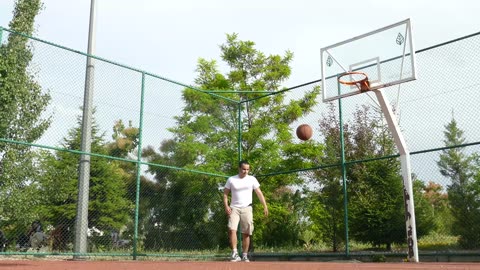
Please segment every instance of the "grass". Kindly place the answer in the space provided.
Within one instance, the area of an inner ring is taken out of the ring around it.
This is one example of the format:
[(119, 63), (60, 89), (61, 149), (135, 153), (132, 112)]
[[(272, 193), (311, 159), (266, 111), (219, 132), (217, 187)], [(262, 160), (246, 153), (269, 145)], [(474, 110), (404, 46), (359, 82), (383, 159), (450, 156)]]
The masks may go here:
[[(460, 251), (461, 249), (458, 245), (458, 237), (442, 234), (433, 233), (418, 239), (417, 243), (419, 251), (435, 251), (456, 250)], [(323, 243), (315, 243), (302, 246), (278, 247), (269, 247), (259, 246), (255, 247), (255, 252), (264, 253), (295, 253), (299, 254), (306, 253), (332, 252), (332, 247)], [(349, 241), (349, 248), (351, 252), (360, 252), (364, 251), (369, 252), (387, 252), (385, 246), (381, 247), (375, 247), (368, 243), (364, 243), (353, 241)], [(392, 244), (392, 252), (403, 252), (407, 250), (406, 244)], [(346, 247), (342, 244), (337, 252), (344, 252)]]
[(445, 250), (450, 250), (461, 249), (458, 245), (458, 237), (454, 236), (450, 236), (442, 234), (432, 234), (425, 236), (418, 240), (418, 246), (420, 250), (438, 251)]

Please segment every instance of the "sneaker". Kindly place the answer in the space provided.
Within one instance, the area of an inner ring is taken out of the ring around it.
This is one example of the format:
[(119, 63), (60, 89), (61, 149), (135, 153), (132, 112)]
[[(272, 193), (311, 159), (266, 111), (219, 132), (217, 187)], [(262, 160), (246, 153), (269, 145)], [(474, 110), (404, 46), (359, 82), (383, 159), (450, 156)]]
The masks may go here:
[(233, 262), (237, 262), (241, 261), (241, 260), (240, 256), (236, 253), (232, 253), (231, 258), (230, 256), (230, 261)]
[(250, 262), (250, 260), (249, 260), (247, 255), (245, 255), (242, 257), (242, 261), (245, 262)]

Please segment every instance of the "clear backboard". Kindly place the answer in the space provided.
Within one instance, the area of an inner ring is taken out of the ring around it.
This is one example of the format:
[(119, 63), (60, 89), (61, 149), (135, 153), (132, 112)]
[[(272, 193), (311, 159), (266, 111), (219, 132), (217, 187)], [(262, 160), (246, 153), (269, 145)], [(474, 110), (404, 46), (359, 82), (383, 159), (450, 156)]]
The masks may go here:
[[(355, 75), (344, 75), (349, 72), (364, 74), (368, 77), (369, 86), (369, 90), (374, 90), (398, 84), (416, 79), (415, 64), (415, 53), (413, 43), (410, 19), (402, 21), (347, 40), (325, 47), (320, 50), (321, 56), (321, 64), (323, 101), (328, 102), (340, 98), (358, 94), (366, 90), (354, 84), (348, 85), (339, 83), (339, 77), (343, 80), (347, 80)], [(356, 80), (354, 77), (349, 79), (352, 81)]]

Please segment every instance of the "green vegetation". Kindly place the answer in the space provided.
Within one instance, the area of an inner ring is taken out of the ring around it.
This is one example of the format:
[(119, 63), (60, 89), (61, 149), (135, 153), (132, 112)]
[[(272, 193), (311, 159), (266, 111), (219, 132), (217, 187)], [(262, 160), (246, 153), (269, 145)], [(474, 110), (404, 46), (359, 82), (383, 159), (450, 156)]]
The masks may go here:
[[(310, 111), (320, 91), (315, 86), (300, 99), (285, 102), (285, 94), (281, 93), (252, 101), (248, 100), (263, 95), (257, 91), (277, 91), (290, 74), (289, 64), (293, 57), (292, 53), (287, 51), (284, 56), (276, 55), (266, 55), (255, 49), (253, 41), (240, 41), (237, 34), (227, 35), (227, 42), (220, 46), (222, 59), (230, 69), (225, 75), (219, 71), (215, 60), (209, 61), (202, 59), (198, 60), (196, 84), (199, 89), (225, 90), (234, 89), (247, 92), (227, 94), (223, 96), (240, 102), (236, 103), (191, 89), (184, 89), (183, 98), (186, 105), (182, 115), (178, 116), (176, 126), (170, 129), (175, 138), (163, 142), (158, 153), (152, 148), (145, 150), (144, 155), (149, 162), (195, 169), (200, 171), (230, 175), (236, 174), (239, 153), (252, 164), (252, 173), (256, 175), (274, 171), (294, 169), (303, 164), (301, 160), (285, 157), (292, 154), (294, 150), (301, 152), (311, 151), (313, 156), (322, 147), (313, 143), (295, 145), (289, 125)], [(221, 201), (221, 191), (215, 187), (222, 187), (227, 179), (156, 168), (151, 165), (150, 170), (155, 176), (155, 181), (161, 188), (160, 203), (154, 207), (151, 223), (161, 223), (149, 236), (157, 239), (162, 235), (170, 240), (158, 239), (157, 243), (164, 241), (166, 246), (177, 241), (188, 244), (191, 248), (208, 248), (220, 244), (223, 248), (229, 244), (225, 230), (226, 218)], [(268, 220), (263, 219), (259, 209), (255, 209), (257, 219), (255, 241), (269, 245), (291, 245), (298, 242), (300, 210), (298, 203), (298, 194), (289, 187), (303, 181), (296, 175), (281, 175), (283, 176), (261, 178), (262, 189), (269, 202), (270, 216)], [(239, 150), (237, 129), (240, 125), (242, 139)], [(191, 233), (196, 236), (193, 245)], [(182, 242), (179, 237), (186, 237)]]
[[(29, 68), (33, 55), (33, 50), (27, 37), (19, 35), (9, 35), (6, 43), (0, 45), (0, 137), (9, 140), (23, 141), (32, 143), (41, 137), (50, 125), (50, 118), (42, 116), (50, 100), (50, 95), (43, 91), (35, 76), (35, 70)], [(38, 215), (35, 208), (40, 198), (36, 177), (39, 169), (35, 166), (38, 156), (31, 148), (23, 145), (0, 142), (0, 214), (3, 220), (2, 225), (7, 237), (23, 231)], [(20, 0), (15, 3), (14, 17), (8, 26), (13, 30), (30, 35), (34, 32), (34, 19), (42, 7), (40, 0)]]
[[(65, 249), (65, 244), (73, 240), (73, 227), (75, 222), (78, 191), (78, 155), (65, 151), (59, 151), (52, 153), (45, 151), (40, 161), (42, 173), (38, 180), (41, 188), (38, 192), (42, 195), (41, 204), (36, 208), (42, 220), (53, 226), (52, 230), (62, 230), (62, 237), (59, 242), (59, 249)], [(91, 176), (89, 198), (89, 216), (88, 223), (90, 227), (109, 233), (113, 230), (120, 231), (134, 214), (133, 203), (127, 199), (127, 189), (128, 177), (117, 162), (112, 162), (104, 158), (92, 157), (90, 167)], [(78, 126), (69, 131), (69, 135), (63, 142), (62, 148), (69, 150), (79, 150), (81, 139), (81, 120), (79, 116)], [(98, 126), (93, 122), (92, 127), (92, 152), (107, 155), (106, 145), (103, 136), (99, 135)], [(110, 234), (103, 238), (110, 241)]]
[[(469, 249), (480, 247), (480, 235), (477, 233), (480, 228), (480, 182), (479, 157), (477, 153), (470, 155), (466, 154), (464, 149), (460, 148), (452, 148), (441, 151), (440, 159), (437, 163), (442, 174), (451, 179), (451, 184), (447, 188), (451, 214), (453, 216), (452, 229), (452, 233), (459, 236), (459, 243), (461, 247)], [(452, 119), (445, 127), (445, 138), (444, 142), (447, 147), (463, 144), (466, 140), (463, 136), (463, 132), (457, 125), (456, 119)]]

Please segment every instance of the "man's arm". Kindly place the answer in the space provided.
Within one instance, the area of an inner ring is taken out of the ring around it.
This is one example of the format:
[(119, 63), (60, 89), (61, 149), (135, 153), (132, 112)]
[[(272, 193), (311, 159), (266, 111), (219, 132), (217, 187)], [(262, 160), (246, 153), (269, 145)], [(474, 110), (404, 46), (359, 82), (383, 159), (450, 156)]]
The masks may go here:
[(230, 189), (226, 188), (224, 188), (223, 200), (225, 211), (228, 214), (226, 215), (230, 215), (231, 213), (231, 209), (228, 202), (228, 194), (230, 193)]
[(267, 216), (268, 216), (269, 212), (268, 211), (268, 207), (266, 201), (262, 192), (260, 188), (256, 188), (258, 189), (255, 189), (255, 194), (256, 192), (257, 196), (262, 204), (264, 208), (264, 215)]

